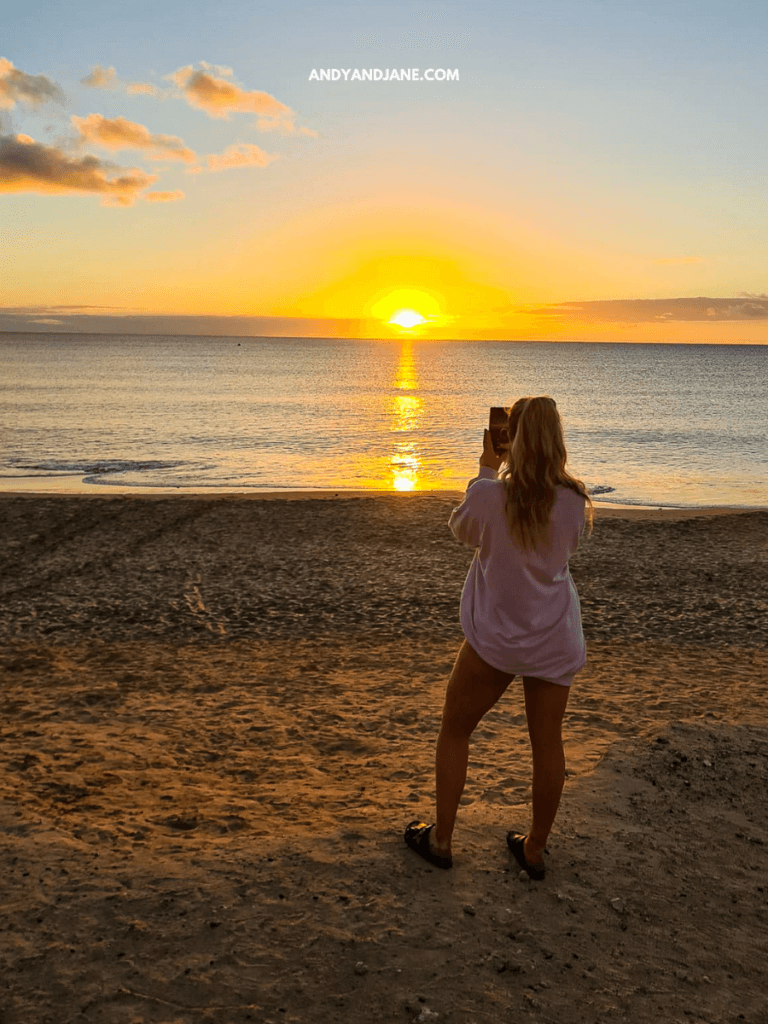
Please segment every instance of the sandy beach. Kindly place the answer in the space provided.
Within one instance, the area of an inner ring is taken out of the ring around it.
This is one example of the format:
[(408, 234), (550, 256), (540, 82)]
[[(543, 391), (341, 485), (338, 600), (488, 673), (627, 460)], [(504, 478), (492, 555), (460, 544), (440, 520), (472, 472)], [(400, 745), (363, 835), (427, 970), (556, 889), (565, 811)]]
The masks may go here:
[(462, 638), (458, 617), (460, 590), (473, 552), (454, 541), (446, 522), (460, 494), (249, 497), (1, 495), (0, 845), (4, 883), (0, 938), (0, 1024), (422, 1021), (479, 1024), (486, 1022), (767, 1024), (768, 936), (768, 511), (702, 512), (598, 510), (593, 534), (570, 563), (581, 597), (589, 660), (573, 687), (565, 722), (568, 777), (542, 884), (522, 879), (503, 842), (506, 831), (528, 823), (530, 762), (520, 688), (515, 683), (475, 734), (450, 873), (433, 870), (404, 847), (405, 823), (432, 814), (434, 747), (446, 681)]

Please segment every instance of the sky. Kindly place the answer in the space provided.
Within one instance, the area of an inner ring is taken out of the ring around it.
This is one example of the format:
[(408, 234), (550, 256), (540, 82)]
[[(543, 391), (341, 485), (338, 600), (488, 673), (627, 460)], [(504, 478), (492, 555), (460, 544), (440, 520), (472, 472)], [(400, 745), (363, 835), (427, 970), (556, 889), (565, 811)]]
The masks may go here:
[[(398, 0), (321, 3), (228, 0), (218, 3), (31, 2), (6, 11), (0, 54), (0, 330), (638, 342), (768, 343), (768, 135), (762, 130), (768, 82), (768, 10), (763, 3), (657, 2)], [(419, 80), (402, 80), (401, 69), (419, 69)]]

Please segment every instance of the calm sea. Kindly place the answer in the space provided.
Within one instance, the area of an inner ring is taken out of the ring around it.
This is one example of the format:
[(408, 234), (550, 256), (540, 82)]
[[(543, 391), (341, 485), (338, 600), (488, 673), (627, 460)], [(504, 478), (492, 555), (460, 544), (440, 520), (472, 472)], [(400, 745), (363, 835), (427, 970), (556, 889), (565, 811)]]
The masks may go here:
[(746, 346), (319, 340), (31, 334), (0, 334), (0, 488), (13, 489), (130, 490), (144, 488), (207, 490), (286, 489), (462, 490), (475, 473), (490, 405), (508, 405), (521, 395), (547, 393), (556, 399), (565, 424), (570, 467), (602, 501), (630, 504), (768, 506), (768, 347)]

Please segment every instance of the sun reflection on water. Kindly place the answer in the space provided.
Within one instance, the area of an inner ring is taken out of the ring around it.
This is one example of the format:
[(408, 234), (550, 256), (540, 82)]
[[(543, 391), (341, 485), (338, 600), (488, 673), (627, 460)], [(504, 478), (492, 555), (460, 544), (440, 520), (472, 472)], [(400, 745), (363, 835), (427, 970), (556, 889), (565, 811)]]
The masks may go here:
[[(420, 465), (419, 449), (416, 440), (408, 435), (418, 429), (422, 415), (422, 401), (416, 394), (398, 394), (393, 397), (390, 431), (395, 435), (393, 452), (390, 458), (393, 489), (400, 491), (410, 491), (417, 489)], [(412, 345), (403, 342), (393, 386), (402, 392), (415, 392), (418, 383)]]

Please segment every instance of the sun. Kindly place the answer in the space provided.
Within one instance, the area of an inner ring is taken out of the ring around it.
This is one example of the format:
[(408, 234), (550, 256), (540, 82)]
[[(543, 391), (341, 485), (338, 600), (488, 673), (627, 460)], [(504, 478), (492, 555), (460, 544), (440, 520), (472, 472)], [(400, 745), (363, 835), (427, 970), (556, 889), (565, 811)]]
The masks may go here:
[(395, 325), (402, 328), (409, 329), (427, 322), (426, 318), (415, 310), (408, 308), (402, 308), (395, 311), (388, 320), (389, 325)]
[(381, 321), (394, 332), (407, 335), (418, 335), (439, 325), (445, 320), (443, 309), (445, 304), (443, 298), (435, 292), (414, 288), (389, 288), (381, 291), (371, 298), (367, 311), (371, 317)]

